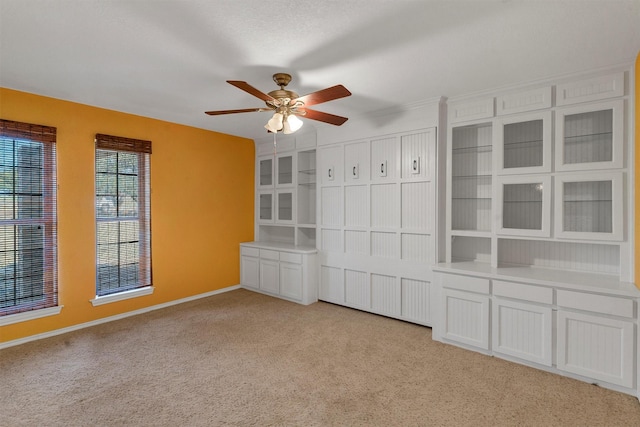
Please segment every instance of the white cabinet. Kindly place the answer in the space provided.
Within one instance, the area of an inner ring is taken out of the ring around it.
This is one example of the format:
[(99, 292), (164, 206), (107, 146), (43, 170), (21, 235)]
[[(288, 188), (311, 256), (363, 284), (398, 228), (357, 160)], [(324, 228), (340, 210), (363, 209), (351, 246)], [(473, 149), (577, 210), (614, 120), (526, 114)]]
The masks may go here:
[(258, 215), (257, 222), (268, 223), (273, 222), (274, 218), (273, 214), (274, 210), (274, 196), (273, 191), (260, 191), (257, 193)]
[(503, 354), (548, 366), (552, 366), (553, 356), (553, 327), (552, 316), (553, 290), (548, 288), (504, 281), (493, 281), (492, 330), (492, 348), (494, 352)]
[(565, 171), (623, 168), (624, 134), (624, 101), (618, 100), (594, 104), (584, 105), (561, 109), (556, 112), (556, 170)]
[[(634, 302), (630, 299), (568, 291), (558, 291), (558, 350), (557, 363), (559, 369), (629, 388), (634, 386), (635, 350)], [(575, 310), (587, 311), (588, 313), (580, 312)]]
[(344, 169), (345, 182), (350, 182), (369, 181), (369, 142), (360, 142), (345, 145), (344, 150)]
[(504, 117), (496, 119), (495, 128), (495, 166), (498, 174), (513, 174), (551, 172), (552, 146), (552, 128), (551, 111), (535, 113), (513, 117)]
[(623, 240), (623, 210), (625, 205), (623, 201), (623, 173), (593, 172), (595, 173), (569, 174), (556, 176), (555, 181), (555, 232), (557, 237), (562, 238), (604, 240), (616, 241)]
[(318, 277), (316, 263), (316, 249), (302, 249), (286, 244), (250, 242), (240, 244), (241, 252), (241, 286), (245, 288), (307, 305), (317, 301), (318, 297)]
[(551, 177), (543, 175), (526, 176), (518, 176), (500, 177), (497, 181), (498, 190), (496, 208), (498, 219), (497, 233), (508, 235), (533, 236), (550, 237), (551, 199)]
[(273, 187), (274, 182), (273, 178), (274, 168), (273, 157), (264, 157), (258, 159), (258, 187), (263, 188)]
[(442, 294), (440, 325), (441, 334), (444, 339), (456, 343), (472, 346), (482, 350), (489, 350), (489, 323), (490, 315), (489, 280), (466, 276), (445, 274), (441, 276)]

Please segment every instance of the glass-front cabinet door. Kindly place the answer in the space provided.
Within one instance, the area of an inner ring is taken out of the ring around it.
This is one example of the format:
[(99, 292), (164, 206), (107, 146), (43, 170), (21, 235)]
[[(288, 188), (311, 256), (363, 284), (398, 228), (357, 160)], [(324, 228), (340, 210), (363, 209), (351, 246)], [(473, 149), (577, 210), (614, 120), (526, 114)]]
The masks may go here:
[(592, 104), (558, 110), (556, 118), (556, 162), (555, 169), (559, 171), (605, 169), (623, 168), (623, 140), (624, 136), (623, 101), (605, 102), (607, 103)]
[(497, 229), (498, 234), (511, 235), (550, 237), (551, 176), (541, 175), (531, 175), (529, 176), (517, 176), (501, 177), (498, 181), (498, 189), (496, 210), (499, 214), (499, 223)]
[(495, 166), (498, 174), (515, 174), (551, 172), (552, 147), (551, 112), (543, 112), (497, 119), (495, 127)]
[(482, 123), (452, 128), (451, 161), (451, 229), (455, 231), (476, 231), (487, 232), (491, 231), (492, 180), (492, 123)]
[(259, 187), (272, 187), (274, 183), (273, 180), (273, 157), (266, 158), (262, 158), (258, 160), (258, 170), (259, 174), (258, 179), (258, 183)]
[(294, 166), (294, 158), (292, 154), (282, 155), (277, 157), (277, 186), (289, 185), (293, 184)]
[(583, 174), (559, 175), (555, 177), (555, 220), (556, 236), (562, 238), (598, 240), (623, 240), (623, 196), (622, 173), (597, 173)]
[(293, 191), (276, 191), (277, 197), (276, 222), (281, 223), (293, 223), (293, 202), (294, 204), (293, 195), (294, 195)]
[(269, 192), (262, 192), (258, 194), (258, 220), (261, 222), (273, 222), (273, 191)]

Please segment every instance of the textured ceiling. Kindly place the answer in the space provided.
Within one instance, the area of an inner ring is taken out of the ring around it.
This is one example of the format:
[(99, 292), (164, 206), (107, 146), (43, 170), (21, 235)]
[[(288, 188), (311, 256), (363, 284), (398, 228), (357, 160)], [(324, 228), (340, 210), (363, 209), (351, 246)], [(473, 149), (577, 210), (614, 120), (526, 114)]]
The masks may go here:
[[(207, 110), (263, 107), (262, 101), (224, 82), (228, 80), (243, 80), (264, 92), (277, 89), (270, 76), (276, 72), (289, 72), (294, 78), (288, 87), (301, 95), (338, 84), (344, 84), (354, 96), (319, 105), (315, 109), (352, 118), (365, 117), (367, 112), (414, 104), (440, 96), (453, 96), (558, 75), (633, 62), (640, 48), (640, 0), (622, 1), (553, 0), (549, 1), (480, 0), (474, 1), (332, 0), (145, 0), (0, 0), (0, 86), (251, 138), (263, 138), (269, 113), (252, 113), (213, 117), (203, 114)], [(305, 126), (332, 126), (305, 119)]]

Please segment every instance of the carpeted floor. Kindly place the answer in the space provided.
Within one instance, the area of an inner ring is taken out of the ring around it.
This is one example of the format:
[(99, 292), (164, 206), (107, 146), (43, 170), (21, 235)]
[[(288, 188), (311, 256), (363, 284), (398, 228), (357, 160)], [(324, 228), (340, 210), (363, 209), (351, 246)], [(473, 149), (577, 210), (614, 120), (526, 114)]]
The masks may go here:
[(235, 291), (0, 351), (0, 426), (344, 426), (640, 426), (640, 404), (636, 398), (581, 382), (432, 341), (431, 329), (320, 302), (306, 307), (243, 290)]

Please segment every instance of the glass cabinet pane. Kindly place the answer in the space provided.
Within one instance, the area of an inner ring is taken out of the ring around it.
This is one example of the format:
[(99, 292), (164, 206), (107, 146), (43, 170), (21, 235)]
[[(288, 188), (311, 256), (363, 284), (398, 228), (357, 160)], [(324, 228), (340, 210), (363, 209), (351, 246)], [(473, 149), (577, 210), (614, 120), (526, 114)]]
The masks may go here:
[(265, 193), (259, 195), (259, 219), (263, 221), (269, 221), (273, 219), (273, 193)]
[(550, 233), (551, 213), (550, 209), (551, 201), (551, 176), (529, 175), (527, 176), (505, 176), (498, 179), (499, 183), (497, 201), (501, 211), (500, 219), (497, 225), (498, 233), (506, 235), (534, 236), (549, 237)]
[(490, 122), (481, 124), (458, 127), (452, 130), (452, 145), (451, 149), (452, 169), (451, 195), (452, 199), (451, 222), (453, 230), (491, 231), (491, 208), (492, 200), (491, 196), (492, 174), (492, 127)]
[(278, 221), (293, 221), (293, 194), (290, 192), (282, 192), (278, 194)]
[(612, 181), (585, 181), (581, 182), (564, 182), (563, 195), (563, 231), (578, 232), (601, 233), (611, 233), (613, 228), (612, 205)]
[(504, 169), (540, 166), (543, 166), (543, 119), (508, 124), (504, 126), (504, 150), (503, 165)]
[(503, 188), (503, 228), (512, 229), (542, 230), (542, 217), (543, 213), (542, 208), (542, 189), (543, 185), (540, 183), (527, 183), (525, 184), (505, 184)]
[(611, 240), (623, 240), (623, 182), (621, 173), (592, 172), (583, 174), (559, 175), (555, 178), (556, 236), (561, 238)]
[(290, 156), (283, 156), (278, 158), (278, 185), (289, 184), (293, 184), (293, 157), (289, 155)]
[(268, 186), (273, 185), (273, 159), (269, 158), (267, 159), (263, 159), (259, 161), (259, 186)]
[(564, 139), (563, 156), (565, 164), (600, 162), (611, 162), (613, 158), (613, 109), (566, 115), (564, 125)]
[(624, 164), (623, 154), (624, 128), (624, 121), (623, 117), (624, 101), (612, 101), (593, 105), (583, 105), (556, 110), (556, 160), (555, 169), (559, 171), (605, 169), (622, 168)]

